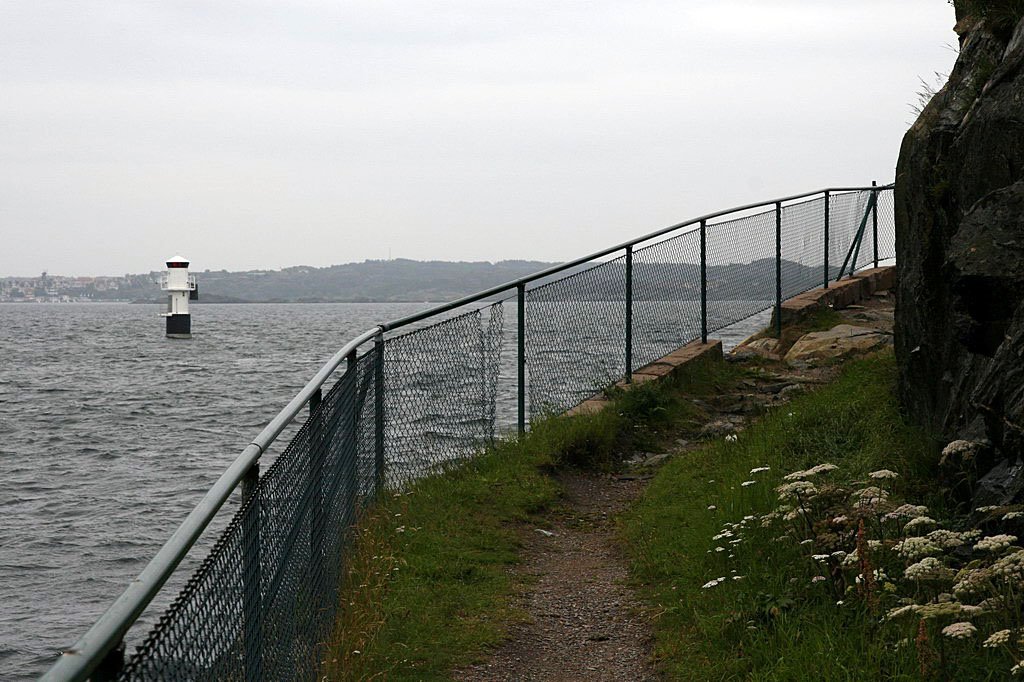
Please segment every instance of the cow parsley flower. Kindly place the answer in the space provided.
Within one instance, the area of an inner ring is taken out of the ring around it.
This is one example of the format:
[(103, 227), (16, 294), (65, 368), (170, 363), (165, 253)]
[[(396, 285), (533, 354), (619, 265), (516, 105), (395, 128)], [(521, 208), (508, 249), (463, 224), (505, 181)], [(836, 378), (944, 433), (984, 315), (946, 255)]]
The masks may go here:
[(741, 487), (748, 487), (753, 485), (757, 482), (753, 480), (749, 480), (741, 483)]
[(771, 471), (770, 467), (766, 466), (762, 466), (760, 467), (756, 467), (750, 470), (751, 475), (764, 472)]
[(1013, 511), (1005, 514), (1002, 518), (1003, 521), (1008, 521), (1013, 520), (1024, 517), (1024, 512), (1020, 511)]
[(993, 575), (1007, 581), (1020, 583), (1024, 582), (1024, 550), (1017, 551), (997, 559), (990, 568)]
[(950, 624), (941, 630), (943, 635), (952, 639), (968, 639), (974, 636), (977, 631), (976, 627), (970, 622), (964, 621)]
[(995, 552), (999, 552), (1008, 548), (1011, 544), (1017, 540), (1017, 536), (1005, 534), (999, 534), (983, 538), (974, 545), (975, 550)]
[(994, 648), (1008, 643), (1010, 638), (1011, 630), (1005, 629), (993, 633), (983, 642), (982, 646), (988, 648)]
[(786, 481), (793, 481), (805, 479), (814, 476), (836, 470), (838, 467), (830, 463), (823, 463), (806, 470), (798, 471), (789, 474), (783, 477)]
[(944, 550), (952, 549), (963, 545), (966, 541), (962, 533), (943, 529), (938, 529), (928, 533), (925, 537), (933, 542)]
[(909, 534), (911, 533), (920, 531), (926, 528), (930, 528), (936, 526), (937, 522), (932, 518), (925, 516), (922, 516), (911, 519), (904, 527), (904, 532)]
[(889, 480), (894, 479), (899, 477), (899, 474), (893, 471), (886, 469), (883, 469), (868, 473), (868, 475), (870, 478), (878, 480)]
[(927, 538), (923, 537), (908, 537), (898, 543), (894, 546), (894, 550), (902, 557), (909, 560), (915, 560), (926, 556), (940, 553), (941, 549), (933, 542)]
[(891, 521), (907, 519), (911, 519), (922, 516), (926, 516), (929, 511), (927, 507), (921, 505), (903, 504), (883, 516), (883, 521)]
[(784, 484), (776, 488), (780, 500), (785, 500), (802, 497), (809, 497), (817, 493), (817, 488), (813, 483), (806, 481), (799, 480), (793, 482)]
[(944, 565), (939, 560), (934, 557), (926, 557), (920, 561), (909, 566), (905, 569), (904, 576), (907, 580), (922, 581), (928, 581), (951, 580), (954, 576), (953, 571)]

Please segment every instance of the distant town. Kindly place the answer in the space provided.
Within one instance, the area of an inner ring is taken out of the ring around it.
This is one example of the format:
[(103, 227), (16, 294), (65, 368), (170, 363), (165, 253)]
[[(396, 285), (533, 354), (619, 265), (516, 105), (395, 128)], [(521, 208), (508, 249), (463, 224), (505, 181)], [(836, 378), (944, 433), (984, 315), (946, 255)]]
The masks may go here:
[(160, 273), (154, 272), (143, 275), (105, 276), (93, 277), (73, 277), (54, 275), (44, 272), (38, 277), (0, 277), (0, 302), (35, 302), (58, 303), (104, 301), (133, 301), (139, 289), (151, 289), (158, 286)]

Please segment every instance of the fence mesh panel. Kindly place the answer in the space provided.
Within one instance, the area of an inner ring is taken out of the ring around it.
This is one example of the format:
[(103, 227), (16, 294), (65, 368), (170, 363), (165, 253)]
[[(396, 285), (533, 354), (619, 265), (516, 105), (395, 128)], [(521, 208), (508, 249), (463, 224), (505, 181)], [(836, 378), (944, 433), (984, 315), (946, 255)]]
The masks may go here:
[(546, 414), (559, 413), (579, 403), (623, 376), (625, 369), (624, 333), (625, 323), (625, 258), (621, 257), (526, 291), (526, 357), (528, 369), (529, 407), (531, 420)]
[(774, 211), (766, 211), (754, 215), (707, 225), (707, 309), (709, 333), (757, 313), (773, 305), (775, 300), (775, 258), (776, 220)]
[[(498, 407), (515, 404), (514, 353), (502, 356), (506, 335), (503, 304), (499, 302), (378, 342), (352, 361), (237, 510), (211, 551), (123, 669), (121, 680), (316, 679), (336, 615), (346, 544), (360, 509), (382, 488), (398, 488), (474, 455), (494, 439)], [(566, 411), (625, 376), (626, 257), (618, 257), (526, 289), (525, 359), (530, 418)], [(649, 363), (701, 336), (701, 239), (696, 224), (690, 230), (634, 250), (632, 262), (633, 369)], [(820, 286), (826, 271), (833, 281), (843, 265), (860, 268), (875, 261), (875, 216), (867, 212), (871, 191), (835, 192), (828, 199), (829, 241), (824, 241), (825, 198), (819, 197), (784, 206), (779, 214), (783, 298)], [(769, 210), (706, 225), (707, 329), (712, 333), (776, 304), (776, 211)], [(891, 188), (877, 191), (877, 250), (880, 261), (896, 257)]]
[(470, 456), (494, 438), (497, 382), (500, 365), (503, 330), (503, 303), (496, 303), (484, 311), (477, 310), (422, 329), (388, 339), (384, 356), (385, 440), (386, 479), (389, 487), (398, 487), (427, 473)]
[(700, 235), (698, 231), (692, 231), (634, 251), (633, 259), (633, 349), (634, 369), (659, 358), (700, 336), (701, 330), (700, 290)]
[(782, 297), (788, 298), (822, 285), (824, 277), (823, 265), (824, 259), (824, 235), (823, 231), (825, 206), (824, 197), (783, 207), (781, 217)]

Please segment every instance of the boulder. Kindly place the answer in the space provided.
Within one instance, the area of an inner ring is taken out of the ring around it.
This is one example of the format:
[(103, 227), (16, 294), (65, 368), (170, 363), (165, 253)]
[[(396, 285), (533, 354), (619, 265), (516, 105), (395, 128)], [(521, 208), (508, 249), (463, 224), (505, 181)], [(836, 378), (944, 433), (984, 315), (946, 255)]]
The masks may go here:
[(874, 329), (844, 324), (840, 324), (828, 331), (808, 333), (798, 339), (786, 354), (785, 360), (794, 365), (808, 365), (817, 364), (823, 361), (849, 357), (874, 351), (891, 344), (892, 336)]
[[(964, 438), (991, 443), (997, 477), (1009, 477), (1024, 448), (1024, 139), (1024, 20), (985, 9), (985, 2), (956, 3), (960, 53), (947, 83), (933, 98), (904, 137), (897, 166), (895, 204), (897, 263), (895, 342), (899, 371), (899, 394), (906, 416), (944, 440)], [(999, 484), (990, 497), (1005, 496), (1015, 484)]]

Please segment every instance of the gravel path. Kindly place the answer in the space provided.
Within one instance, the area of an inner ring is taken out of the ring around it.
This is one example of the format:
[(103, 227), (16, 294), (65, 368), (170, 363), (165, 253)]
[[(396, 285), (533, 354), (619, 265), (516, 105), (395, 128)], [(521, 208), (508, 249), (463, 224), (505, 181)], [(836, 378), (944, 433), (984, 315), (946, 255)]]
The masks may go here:
[(564, 507), (552, 519), (546, 534), (534, 529), (525, 540), (522, 562), (516, 569), (527, 585), (527, 591), (518, 598), (517, 606), (529, 614), (530, 620), (512, 627), (509, 639), (488, 662), (457, 672), (454, 679), (468, 682), (503, 680), (532, 681), (638, 681), (658, 679), (651, 662), (652, 635), (638, 602), (625, 584), (628, 574), (625, 559), (616, 544), (614, 517), (642, 492), (643, 481), (580, 473), (565, 473), (559, 477), (565, 492)]

